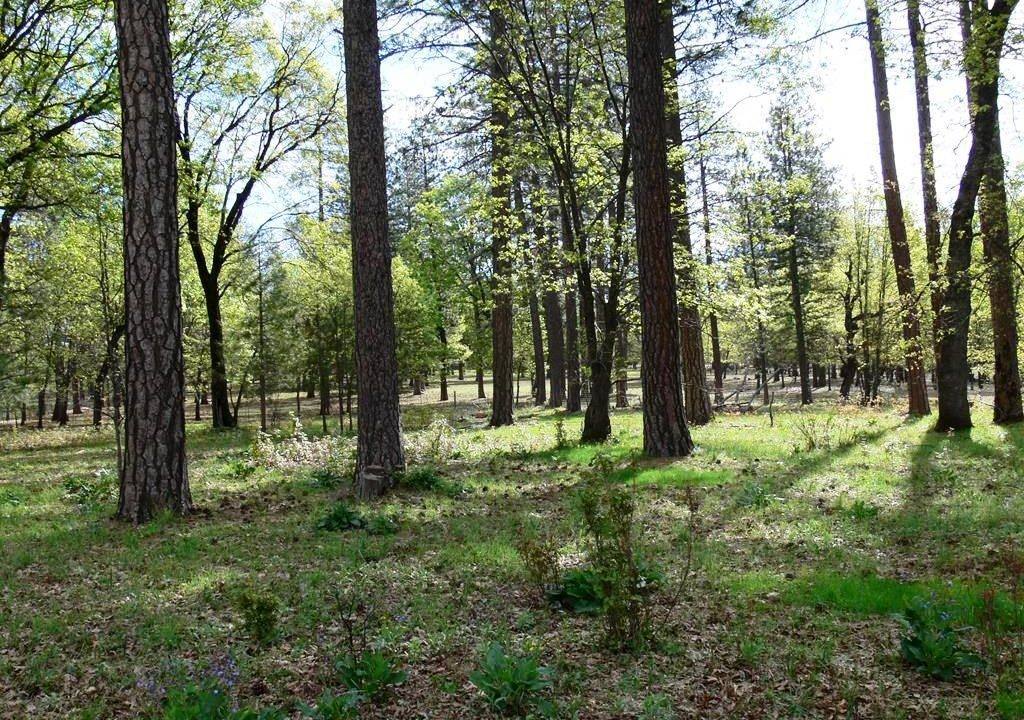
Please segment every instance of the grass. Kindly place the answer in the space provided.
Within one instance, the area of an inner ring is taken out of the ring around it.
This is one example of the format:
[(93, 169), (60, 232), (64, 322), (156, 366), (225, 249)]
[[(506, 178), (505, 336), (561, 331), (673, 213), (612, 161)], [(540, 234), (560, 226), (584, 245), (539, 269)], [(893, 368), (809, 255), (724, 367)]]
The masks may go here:
[[(776, 413), (774, 427), (761, 415), (725, 416), (693, 432), (699, 451), (683, 461), (655, 462), (641, 457), (639, 414), (615, 413), (613, 442), (601, 447), (556, 447), (556, 412), (529, 411), (511, 428), (490, 430), (462, 417), (444, 458), (428, 457), (431, 415), (421, 407), (407, 441), (412, 462), (436, 468), (446, 490), (406, 489), (379, 503), (352, 505), (365, 515), (395, 518), (394, 533), (322, 532), (316, 525), (346, 490), (314, 463), (271, 466), (251, 461), (252, 434), (189, 427), (190, 476), (199, 513), (182, 521), (167, 515), (138, 530), (112, 522), (113, 500), (92, 486), (116, 465), (109, 431), (52, 431), (0, 436), (0, 717), (135, 717), (156, 713), (164, 691), (209, 677), (229, 659), (237, 671), (228, 691), (241, 705), (281, 707), (298, 718), (299, 706), (339, 687), (330, 670), (351, 642), (346, 623), (358, 622), (374, 643), (400, 659), (409, 678), (363, 717), (489, 717), (486, 703), (467, 681), (489, 641), (536, 656), (555, 671), (553, 694), (557, 717), (758, 717), (959, 718), (1022, 717), (1021, 668), (1009, 655), (985, 674), (955, 683), (934, 682), (899, 663), (894, 616), (918, 598), (938, 598), (972, 631), (967, 642), (983, 651), (987, 618), (1005, 640), (1023, 631), (1014, 550), (1024, 532), (1024, 433), (984, 424), (961, 436), (930, 433), (926, 423), (875, 410), (833, 407)], [(560, 538), (562, 562), (573, 563), (581, 548), (572, 531), (572, 488), (601, 454), (613, 461), (609, 479), (633, 488), (652, 556), (672, 582), (682, 574), (681, 542), (690, 494), (700, 499), (699, 567), (648, 653), (634, 657), (609, 656), (600, 646), (601, 622), (549, 608), (531, 585), (515, 548), (523, 527), (542, 528)], [(273, 641), (264, 646), (250, 642), (235, 600), (240, 589), (253, 587), (275, 598), (279, 614)], [(580, 416), (564, 416), (566, 435), (578, 438)]]

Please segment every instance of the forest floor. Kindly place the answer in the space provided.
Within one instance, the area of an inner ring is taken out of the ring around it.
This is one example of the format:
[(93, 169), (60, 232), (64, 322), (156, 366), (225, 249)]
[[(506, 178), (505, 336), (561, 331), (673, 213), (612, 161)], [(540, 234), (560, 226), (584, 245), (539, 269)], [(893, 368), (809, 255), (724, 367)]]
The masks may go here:
[[(575, 446), (581, 418), (545, 411), (521, 412), (514, 427), (490, 431), (468, 408), (449, 435), (425, 406), (406, 422), (413, 465), (433, 465), (442, 481), (432, 490), (403, 489), (378, 504), (345, 503), (367, 520), (367, 528), (330, 532), (319, 526), (346, 490), (338, 477), (353, 440), (284, 437), (257, 443), (248, 431), (216, 432), (190, 425), (190, 477), (198, 512), (183, 521), (165, 517), (137, 530), (114, 522), (115, 458), (110, 430), (58, 430), (0, 435), (0, 718), (161, 717), (163, 697), (189, 685), (217, 682), (239, 707), (280, 708), (291, 718), (339, 685), (337, 664), (363, 636), (402, 666), (403, 682), (359, 711), (366, 718), (485, 718), (492, 712), (471, 679), (489, 642), (536, 658), (553, 673), (538, 713), (567, 718), (1022, 718), (1023, 557), (1016, 548), (1024, 531), (1024, 429), (982, 425), (957, 437), (930, 433), (927, 420), (910, 421), (890, 411), (832, 406), (720, 417), (693, 433), (699, 450), (685, 461), (655, 462), (641, 458), (639, 412), (613, 414), (614, 440), (602, 448)], [(553, 607), (529, 577), (516, 546), (537, 528), (559, 539), (564, 566), (580, 562), (581, 548), (572, 500), (600, 454), (606, 479), (629, 489), (635, 499), (648, 558), (664, 576), (654, 600), (657, 625), (648, 647), (634, 655), (604, 648), (602, 619)], [(939, 624), (918, 629), (963, 665), (952, 679), (937, 680), (909, 665), (900, 654), (906, 607), (933, 608)], [(245, 623), (240, 597), (272, 598), (269, 621)], [(697, 531), (689, 533), (692, 497), (699, 499)], [(684, 577), (691, 537), (696, 570)]]

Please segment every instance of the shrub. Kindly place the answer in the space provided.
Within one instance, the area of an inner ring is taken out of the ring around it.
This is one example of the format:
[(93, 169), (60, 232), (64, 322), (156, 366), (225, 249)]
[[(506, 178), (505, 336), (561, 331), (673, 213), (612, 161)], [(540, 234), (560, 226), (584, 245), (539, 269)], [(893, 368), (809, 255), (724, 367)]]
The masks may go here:
[(319, 530), (334, 532), (366, 528), (367, 520), (357, 511), (351, 508), (344, 502), (339, 502), (316, 524)]
[(235, 604), (242, 617), (245, 630), (252, 640), (259, 645), (266, 645), (273, 641), (277, 635), (278, 627), (279, 606), (276, 598), (269, 593), (251, 587), (242, 589), (237, 595)]
[(590, 567), (597, 579), (606, 628), (606, 639), (611, 646), (620, 649), (640, 649), (648, 636), (651, 608), (651, 586), (642, 568), (641, 543), (635, 523), (635, 500), (630, 490), (608, 479), (608, 461), (600, 456), (595, 460), (595, 474), (583, 482), (575, 497)]
[(570, 445), (565, 427), (565, 419), (560, 415), (556, 418), (555, 425), (555, 449), (560, 450), (564, 449)]
[(462, 492), (462, 487), (457, 483), (441, 476), (433, 466), (418, 466), (407, 471), (400, 476), (399, 483), (402, 487), (419, 491), (434, 491), (453, 498)]
[(360, 697), (354, 693), (345, 693), (338, 696), (326, 690), (320, 697), (315, 706), (302, 706), (301, 711), (304, 716), (318, 720), (349, 720), (358, 717), (358, 709), (360, 702)]
[(380, 513), (382, 514), (375, 514), (365, 518), (365, 528), (368, 534), (373, 535), (388, 535), (397, 533), (399, 529), (399, 521), (394, 515)]
[(407, 677), (407, 673), (399, 669), (396, 659), (380, 650), (367, 649), (357, 655), (349, 655), (335, 661), (335, 666), (339, 680), (344, 687), (361, 697), (374, 701), (379, 700), (387, 694), (391, 688), (404, 682)]
[(550, 704), (542, 697), (552, 686), (550, 669), (541, 665), (534, 655), (519, 656), (507, 654), (503, 646), (493, 642), (487, 648), (479, 670), (471, 674), (470, 681), (483, 694), (491, 708), (503, 714), (521, 716), (535, 709), (543, 711), (549, 708)]
[(236, 458), (231, 460), (223, 466), (222, 471), (223, 475), (230, 478), (243, 479), (248, 477), (254, 474), (256, 470), (256, 466), (244, 459)]
[(558, 545), (554, 538), (549, 535), (540, 535), (523, 530), (515, 542), (515, 548), (526, 570), (528, 576), (532, 583), (544, 594), (548, 594), (558, 580)]
[(257, 710), (249, 708), (234, 709), (228, 694), (221, 685), (212, 680), (171, 690), (165, 699), (161, 716), (162, 720), (283, 720), (287, 717), (282, 711), (272, 708)]
[(901, 655), (907, 663), (936, 679), (950, 680), (963, 671), (979, 669), (985, 665), (981, 658), (965, 649), (961, 638), (968, 628), (956, 627), (949, 609), (936, 605), (934, 600), (918, 599), (903, 612), (902, 619), (906, 632), (901, 639)]
[(335, 489), (340, 487), (345, 479), (337, 472), (331, 468), (321, 467), (313, 470), (310, 474), (310, 479), (313, 485), (325, 489)]
[(91, 476), (73, 476), (66, 479), (63, 484), (65, 499), (82, 509), (89, 509), (113, 501), (116, 489), (115, 474), (107, 468), (96, 470)]
[(736, 497), (735, 502), (736, 507), (741, 508), (762, 508), (767, 506), (771, 499), (766, 488), (757, 482), (747, 481), (740, 489)]
[(400, 485), (410, 489), (421, 491), (428, 491), (436, 489), (441, 485), (443, 481), (434, 467), (427, 465), (411, 468), (401, 475), (399, 481)]
[(548, 595), (550, 600), (557, 603), (567, 610), (583, 614), (596, 614), (601, 612), (604, 606), (603, 581), (593, 569), (571, 569), (565, 573), (560, 582)]

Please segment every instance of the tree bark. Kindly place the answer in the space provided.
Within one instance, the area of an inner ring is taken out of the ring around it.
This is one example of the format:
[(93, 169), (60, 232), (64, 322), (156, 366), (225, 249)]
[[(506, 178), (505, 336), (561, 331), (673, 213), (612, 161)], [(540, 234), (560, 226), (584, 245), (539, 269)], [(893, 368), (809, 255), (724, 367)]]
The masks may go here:
[(801, 404), (806, 405), (813, 402), (809, 373), (809, 366), (803, 309), (802, 291), (799, 272), (798, 247), (797, 242), (794, 236), (788, 254), (788, 258), (791, 298), (791, 304), (793, 309), (796, 340), (797, 361), (801, 391)]
[(547, 338), (547, 350), (548, 372), (550, 379), (550, 392), (548, 402), (549, 407), (555, 408), (564, 405), (566, 392), (565, 381), (565, 345), (562, 312), (558, 292), (554, 289), (545, 289), (544, 294), (543, 306), (545, 327)]
[[(1018, 328), (1016, 320), (1016, 294), (1014, 284), (1014, 260), (1010, 239), (1005, 182), (1005, 169), (1001, 146), (1000, 127), (997, 119), (993, 133), (992, 147), (980, 190), (978, 208), (984, 255), (988, 268), (988, 285), (994, 346), (994, 423), (1007, 424), (1021, 421), (1024, 417), (1018, 356)], [(994, 110), (998, 119), (998, 104)]]
[(124, 275), (126, 359), (125, 392), (125, 440), (117, 515), (122, 520), (141, 524), (163, 509), (184, 515), (193, 509), (186, 466), (184, 407), (185, 392), (178, 245), (176, 124), (167, 0), (116, 0), (116, 16), (122, 116), (122, 166), (124, 193)]
[(918, 128), (919, 150), (922, 184), (926, 253), (928, 268), (929, 293), (932, 312), (933, 338), (933, 356), (938, 356), (938, 322), (942, 301), (941, 291), (940, 260), (942, 244), (936, 184), (928, 69), (925, 34), (921, 19), (919, 0), (907, 0), (908, 24), (913, 61)]
[(660, 27), (660, 48), (668, 87), (665, 91), (665, 113), (664, 117), (670, 189), (670, 232), (674, 244), (680, 248), (682, 257), (677, 268), (681, 303), (679, 311), (679, 326), (684, 395), (687, 420), (694, 425), (706, 424), (714, 416), (707, 385), (702, 325), (699, 309), (696, 304), (697, 290), (694, 278), (694, 261), (687, 205), (687, 190), (682, 151), (682, 136), (679, 113), (676, 52), (672, 8), (671, 3), (663, 3)]
[(875, 97), (875, 104), (886, 215), (902, 315), (902, 334), (905, 345), (904, 353), (908, 376), (909, 415), (924, 416), (930, 413), (920, 334), (920, 322), (915, 281), (896, 166), (885, 54), (880, 17), (876, 0), (865, 0), (866, 18)]
[(529, 293), (529, 305), (531, 324), (534, 366), (534, 398), (536, 406), (544, 406), (547, 402), (547, 388), (544, 353), (544, 345), (540, 314), (540, 305), (535, 288), (530, 288)]
[[(506, 98), (498, 80), (494, 79), (491, 84), (491, 173), (492, 227), (491, 252), (493, 268), (492, 283), (492, 410), (490, 425), (494, 427), (512, 425), (514, 404), (513, 387), (513, 310), (509, 284), (511, 280), (507, 254), (511, 236), (512, 211), (510, 202), (511, 184), (510, 167), (510, 117)], [(491, 4), (489, 11), (491, 39), (494, 48), (495, 78), (504, 77), (507, 51), (507, 21), (499, 4)]]
[(658, 0), (625, 0), (625, 15), (630, 117), (634, 147), (634, 196), (642, 336), (642, 365), (644, 450), (647, 455), (665, 457), (690, 455), (693, 445), (686, 422), (681, 382), (675, 279), (672, 246), (671, 200), (668, 174), (665, 129), (666, 104), (662, 60), (659, 50), (661, 14)]
[(566, 365), (567, 385), (566, 412), (575, 413), (581, 411), (581, 389), (578, 320), (577, 293), (574, 286), (566, 291), (564, 299), (565, 311)]
[(995, 0), (990, 10), (985, 3), (974, 4), (973, 28), (965, 50), (965, 70), (970, 83), (968, 101), (973, 113), (971, 148), (959, 185), (950, 220), (943, 301), (940, 313), (937, 367), (937, 383), (939, 391), (939, 410), (936, 428), (941, 431), (966, 429), (972, 426), (968, 388), (970, 369), (967, 355), (971, 299), (970, 265), (975, 207), (982, 179), (991, 154), (997, 118), (1001, 54), (1008, 21), (1017, 0)]
[[(719, 405), (724, 404), (724, 383), (720, 337), (717, 314), (712, 311), (709, 315), (709, 325), (712, 348), (712, 366), (714, 378), (714, 402)], [(709, 269), (713, 266), (713, 259), (709, 195), (707, 181), (707, 171), (702, 149), (699, 165), (702, 206), (702, 215), (705, 249), (705, 263)]]
[(386, 166), (376, 0), (343, 0), (348, 128), (352, 238), (358, 430), (356, 480), (356, 491), (360, 498), (375, 498), (393, 487), (396, 473), (405, 469), (400, 416), (394, 311), (394, 301), (388, 221)]

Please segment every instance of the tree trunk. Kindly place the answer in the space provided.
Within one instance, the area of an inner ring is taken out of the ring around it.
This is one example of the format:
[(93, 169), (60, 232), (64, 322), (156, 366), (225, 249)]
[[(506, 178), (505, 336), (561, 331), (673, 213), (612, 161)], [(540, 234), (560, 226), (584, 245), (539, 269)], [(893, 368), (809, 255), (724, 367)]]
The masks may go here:
[(564, 304), (565, 308), (566, 367), (567, 383), (566, 411), (570, 413), (578, 412), (582, 409), (581, 398), (581, 389), (579, 343), (577, 295), (575, 288), (570, 288), (565, 294)]
[(670, 191), (670, 232), (673, 243), (681, 248), (682, 259), (677, 270), (681, 303), (679, 315), (679, 329), (686, 417), (691, 424), (701, 425), (711, 422), (713, 411), (707, 386), (702, 324), (697, 302), (697, 290), (694, 278), (694, 261), (687, 205), (687, 190), (682, 151), (682, 136), (679, 113), (676, 52), (672, 8), (669, 2), (663, 5), (660, 27), (660, 47), (667, 80), (664, 121)]
[(887, 223), (900, 301), (905, 361), (908, 373), (909, 415), (922, 416), (930, 413), (920, 334), (920, 322), (915, 281), (896, 166), (885, 55), (881, 24), (876, 0), (865, 0), (867, 26), (875, 96), (880, 155)]
[(625, 17), (628, 73), (630, 86), (629, 105), (634, 152), (634, 196), (642, 337), (642, 365), (644, 450), (647, 455), (664, 457), (685, 456), (692, 452), (693, 444), (687, 427), (682, 393), (674, 268), (672, 245), (671, 198), (668, 175), (665, 130), (666, 105), (662, 60), (659, 50), (661, 11), (657, 0), (625, 0)]
[(970, 371), (967, 353), (971, 300), (970, 268), (974, 213), (982, 178), (991, 155), (997, 118), (1000, 69), (999, 65), (1009, 16), (1016, 4), (1016, 0), (995, 0), (990, 10), (984, 3), (974, 4), (974, 11), (985, 26), (983, 33), (977, 29), (977, 22), (965, 49), (966, 72), (970, 82), (968, 101), (973, 113), (971, 149), (959, 185), (950, 220), (945, 278), (946, 282), (940, 314), (937, 366), (937, 381), (939, 392), (939, 412), (936, 427), (941, 431), (966, 429), (972, 426), (967, 384)]
[(396, 472), (405, 469), (399, 400), (391, 258), (388, 228), (387, 185), (376, 0), (344, 0), (343, 5), (349, 150), (355, 332), (355, 348), (358, 425), (356, 491), (361, 499), (377, 497), (394, 486)]
[(547, 352), (548, 370), (550, 381), (549, 407), (555, 408), (564, 405), (566, 397), (565, 344), (562, 314), (558, 292), (552, 288), (544, 291), (543, 301), (544, 319), (547, 341)]
[(176, 122), (167, 0), (116, 0), (116, 23), (121, 92), (124, 237), (124, 293), (126, 322), (125, 439), (117, 516), (124, 521), (141, 524), (163, 509), (184, 515), (193, 509), (186, 466), (184, 407), (185, 391), (178, 247)]
[(495, 78), (491, 83), (491, 184), (490, 193), (492, 201), (491, 253), (493, 269), (492, 282), (492, 410), (490, 425), (495, 427), (513, 424), (513, 314), (510, 284), (512, 280), (507, 252), (511, 237), (512, 212), (510, 202), (511, 185), (510, 166), (510, 120), (507, 100), (497, 78), (504, 76), (507, 50), (507, 21), (500, 6), (492, 3), (489, 7), (491, 40), (494, 48)]
[(794, 237), (789, 252), (789, 273), (792, 309), (794, 314), (798, 368), (801, 390), (801, 404), (805, 405), (813, 402), (812, 392), (809, 375), (809, 365), (803, 311), (802, 292), (799, 271), (798, 250), (797, 243)]
[[(712, 347), (712, 365), (714, 381), (715, 404), (720, 405), (724, 403), (724, 382), (719, 327), (716, 312), (711, 312), (708, 317)], [(710, 207), (707, 180), (706, 163), (702, 152), (699, 163), (702, 206), (702, 214), (705, 250), (705, 262), (708, 268), (713, 267), (713, 257), (711, 235)], [(712, 289), (709, 282), (709, 291)]]
[(616, 360), (615, 364), (616, 370), (616, 408), (621, 409), (628, 408), (628, 376), (627, 372), (628, 352), (628, 334), (625, 324), (620, 324), (617, 334), (616, 343)]
[(535, 405), (544, 406), (547, 401), (546, 389), (547, 385), (545, 374), (544, 344), (541, 324), (539, 303), (535, 288), (530, 288), (529, 293), (529, 306), (531, 322), (534, 366), (534, 395)]
[[(980, 190), (978, 209), (984, 254), (988, 269), (987, 273), (994, 347), (994, 422), (998, 424), (1014, 423), (1024, 419), (1018, 356), (1018, 329), (1016, 319), (1016, 295), (1014, 285), (1014, 259), (1010, 239), (1005, 182), (1005, 169), (1001, 146), (1000, 128), (997, 120), (993, 134), (992, 147)], [(998, 105), (994, 111), (998, 117)]]
[(476, 368), (476, 380), (478, 396), (478, 399), (486, 399), (484, 379), (484, 368), (479, 364)]
[(236, 419), (231, 409), (230, 393), (228, 388), (221, 307), (221, 295), (218, 282), (211, 279), (202, 283), (207, 314), (209, 334), (209, 347), (211, 370), (210, 390), (211, 402), (212, 424), (214, 428), (236, 428)]
[(941, 280), (939, 262), (942, 244), (936, 184), (928, 69), (925, 34), (921, 19), (919, 0), (908, 0), (907, 5), (909, 30), (913, 61), (923, 201), (926, 254), (928, 267), (929, 293), (932, 311), (933, 349), (934, 358), (938, 356), (938, 322), (942, 301), (940, 284)]

